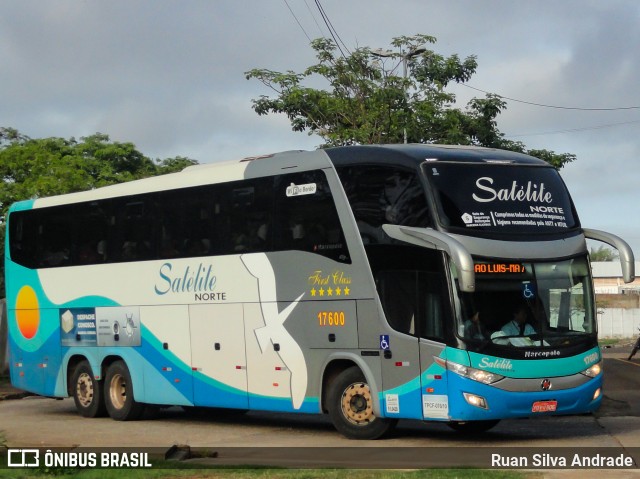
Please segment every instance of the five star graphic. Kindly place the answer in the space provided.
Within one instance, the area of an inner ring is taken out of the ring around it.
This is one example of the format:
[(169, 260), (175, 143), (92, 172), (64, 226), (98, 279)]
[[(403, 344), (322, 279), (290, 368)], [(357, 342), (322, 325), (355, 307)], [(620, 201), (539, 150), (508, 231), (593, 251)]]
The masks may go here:
[(330, 287), (325, 289), (324, 287), (317, 289), (314, 286), (310, 291), (311, 296), (314, 297), (318, 296), (322, 297), (329, 296), (350, 296), (350, 290), (348, 287), (340, 288), (341, 287), (332, 288)]

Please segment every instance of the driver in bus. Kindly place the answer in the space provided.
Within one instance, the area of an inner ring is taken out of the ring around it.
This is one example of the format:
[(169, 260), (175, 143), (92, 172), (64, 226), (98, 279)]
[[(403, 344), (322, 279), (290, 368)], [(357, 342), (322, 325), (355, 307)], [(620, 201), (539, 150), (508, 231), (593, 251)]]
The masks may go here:
[(535, 330), (531, 325), (527, 323), (527, 309), (525, 305), (521, 304), (514, 311), (513, 319), (504, 325), (500, 330), (507, 336), (527, 336), (536, 334)]

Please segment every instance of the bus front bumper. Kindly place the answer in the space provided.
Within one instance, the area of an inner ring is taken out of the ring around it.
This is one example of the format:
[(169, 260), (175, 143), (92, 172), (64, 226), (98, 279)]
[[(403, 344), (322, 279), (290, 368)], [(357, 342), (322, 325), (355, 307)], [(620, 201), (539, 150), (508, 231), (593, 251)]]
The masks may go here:
[(481, 383), (453, 374), (448, 374), (449, 396), (449, 416), (452, 421), (486, 420), (554, 415), (566, 415), (590, 413), (598, 409), (602, 400), (602, 374), (587, 381), (583, 384), (570, 389), (556, 390), (550, 389), (546, 391), (542, 390), (543, 379), (540, 379), (541, 389), (537, 391), (529, 391), (519, 392), (503, 390), (498, 387)]

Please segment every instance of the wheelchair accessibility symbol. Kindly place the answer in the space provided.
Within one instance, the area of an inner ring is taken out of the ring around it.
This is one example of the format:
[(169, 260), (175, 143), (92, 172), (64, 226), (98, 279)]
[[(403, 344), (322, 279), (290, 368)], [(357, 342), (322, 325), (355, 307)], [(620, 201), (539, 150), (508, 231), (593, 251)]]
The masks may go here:
[(383, 350), (389, 350), (390, 348), (389, 339), (389, 335), (380, 335), (380, 349)]
[(531, 299), (535, 298), (536, 295), (535, 286), (528, 282), (524, 282), (522, 290), (523, 296), (526, 299)]

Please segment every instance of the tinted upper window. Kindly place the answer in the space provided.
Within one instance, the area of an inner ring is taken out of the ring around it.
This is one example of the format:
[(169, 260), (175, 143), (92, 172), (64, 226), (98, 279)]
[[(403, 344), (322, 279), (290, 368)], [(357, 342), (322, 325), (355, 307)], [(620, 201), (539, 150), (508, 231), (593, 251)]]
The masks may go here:
[(450, 316), (447, 283), (442, 280), (445, 276), (444, 271), (443, 252), (418, 247), (399, 245), (375, 245), (367, 247), (367, 253), (385, 316), (390, 326), (396, 331), (424, 338), (442, 341), (447, 339), (445, 323)]
[(325, 173), (317, 170), (280, 176), (276, 178), (275, 189), (276, 229), (274, 238), (277, 250), (283, 250), (292, 249), (313, 252), (343, 262), (350, 261), (346, 243), (332, 195)]
[(393, 167), (365, 165), (339, 168), (338, 172), (365, 244), (373, 244), (383, 242), (386, 237), (380, 228), (384, 224), (390, 224), (407, 226), (424, 227), (430, 226), (430, 222), (425, 193), (423, 188), (415, 171)]
[(293, 249), (311, 252), (342, 262), (350, 262), (347, 246), (326, 176), (321, 170), (172, 190), (95, 201), (13, 212), (9, 219), (10, 256), (13, 261), (30, 268), (42, 268), (161, 259), (289, 250)]
[(465, 229), (469, 233), (525, 234), (565, 232), (580, 226), (573, 205), (562, 179), (554, 168), (538, 167), (482, 164), (483, 165), (434, 163), (424, 164), (423, 170), (436, 191), (436, 198), (440, 223), (446, 228), (456, 228)]

